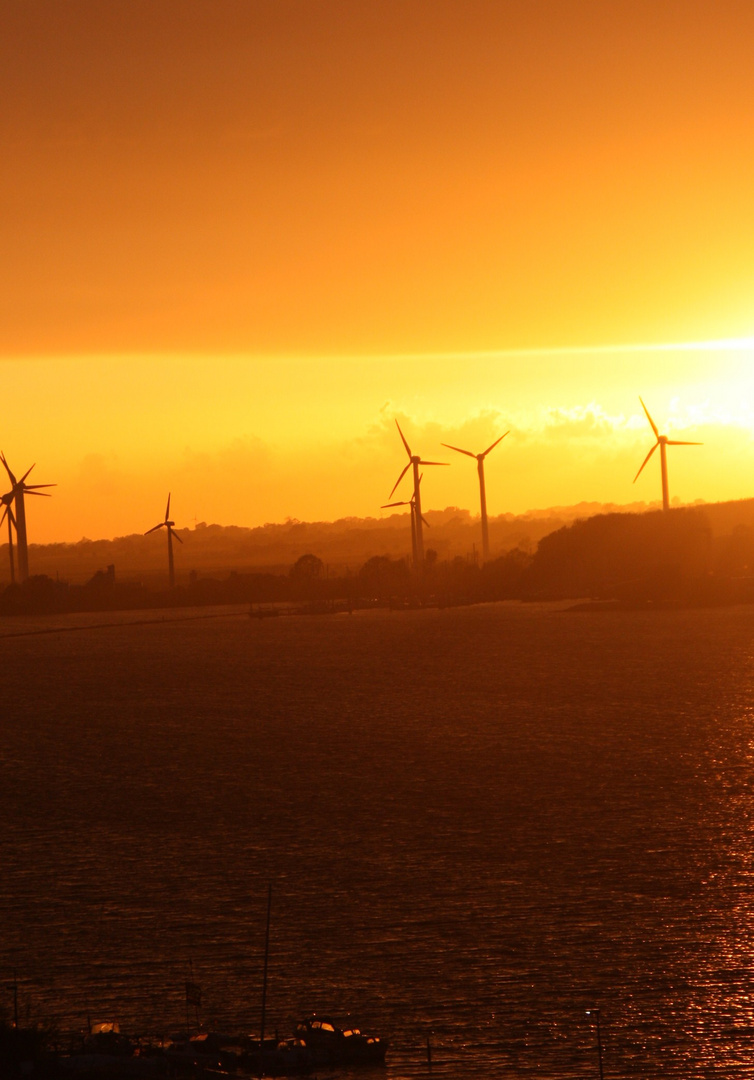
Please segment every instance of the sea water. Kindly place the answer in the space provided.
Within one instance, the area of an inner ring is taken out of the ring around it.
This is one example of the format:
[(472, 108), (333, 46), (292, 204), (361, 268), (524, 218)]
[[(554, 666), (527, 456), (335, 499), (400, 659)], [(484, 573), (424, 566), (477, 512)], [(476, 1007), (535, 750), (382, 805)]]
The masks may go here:
[(299, 1017), (316, 1009), (390, 1038), (386, 1078), (426, 1076), (429, 1039), (434, 1077), (597, 1077), (596, 1029), (587, 1011), (599, 1007), (605, 1077), (754, 1077), (752, 806), (754, 714), (754, 611), (748, 608), (682, 611), (572, 612), (559, 605), (496, 604), (453, 609), (251, 619), (242, 611), (168, 623), (104, 615), (88, 630), (85, 619), (3, 620), (0, 632), (0, 1009), (11, 1015), (13, 973), (17, 972), (21, 1018), (81, 1031), (88, 1021), (117, 1019), (124, 1031), (169, 1034), (186, 1026), (185, 980), (203, 988), (199, 1022), (213, 1030), (259, 1032), (268, 885), (273, 887), (266, 1028), (288, 1035)]

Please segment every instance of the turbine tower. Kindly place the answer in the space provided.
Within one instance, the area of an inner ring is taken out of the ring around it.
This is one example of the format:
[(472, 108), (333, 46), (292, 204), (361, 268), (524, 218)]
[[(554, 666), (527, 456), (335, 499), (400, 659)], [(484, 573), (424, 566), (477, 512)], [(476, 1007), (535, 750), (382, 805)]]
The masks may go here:
[(169, 520), (170, 500), (171, 496), (169, 492), (165, 514), (165, 519), (149, 530), (143, 535), (147, 535), (164, 527), (167, 529), (168, 549), (169, 585), (172, 590), (175, 585), (174, 563), (172, 542), (174, 534), (177, 541), (183, 543), (180, 537), (175, 531), (174, 527), (175, 525), (174, 521)]
[(633, 481), (634, 484), (659, 445), (661, 453), (661, 469), (662, 489), (663, 511), (668, 511), (670, 507), (669, 501), (666, 446), (675, 446), (702, 445), (702, 443), (694, 442), (671, 440), (665, 435), (660, 435), (659, 431), (648, 411), (643, 399), (639, 397), (642, 406), (655, 436), (656, 441), (645, 458)]
[(421, 497), (420, 488), (421, 478), (419, 472), (419, 466), (440, 465), (448, 465), (444, 463), (423, 461), (419, 455), (413, 455), (405, 437), (396, 418), (396, 425), (409, 458), (407, 465), (403, 469), (390, 493), (391, 497), (409, 468), (413, 468), (414, 493), (413, 495), (416, 542), (415, 549), (415, 569), (419, 577), (423, 574), (424, 564), (424, 553), (422, 527), (424, 521), (421, 509)]
[[(410, 500), (394, 502), (383, 504), (381, 508), (386, 508), (402, 506), (410, 506), (412, 552), (412, 559), (413, 565), (416, 569), (417, 563), (417, 542), (416, 519), (416, 506), (414, 496)], [(430, 527), (426, 519), (422, 518), (423, 526)], [(419, 481), (421, 483), (422, 476), (420, 474)]]
[(28, 561), (28, 549), (25, 506), (25, 494), (52, 497), (39, 489), (54, 486), (56, 484), (27, 485), (26, 480), (34, 466), (33, 464), (18, 481), (10, 469), (4, 454), (0, 453), (0, 459), (8, 475), (12, 485), (11, 491), (1, 499), (8, 510), (12, 502), (15, 506), (15, 513), (13, 522), (16, 532), (18, 563), (18, 576), (21, 584), (29, 578)]
[(482, 453), (478, 454), (447, 444), (441, 445), (476, 459), (479, 480), (481, 512), (482, 544), (482, 562), (486, 563), (489, 558), (489, 547), (488, 524), (484, 470), (484, 459), (502, 440), (509, 432), (507, 431), (502, 435)]
[(15, 583), (16, 578), (13, 539), (13, 529), (15, 526), (15, 519), (12, 511), (13, 493), (12, 491), (0, 497), (0, 503), (4, 507), (2, 516), (0, 519), (0, 527), (7, 516), (8, 524), (8, 543), (10, 567), (10, 579), (11, 583)]

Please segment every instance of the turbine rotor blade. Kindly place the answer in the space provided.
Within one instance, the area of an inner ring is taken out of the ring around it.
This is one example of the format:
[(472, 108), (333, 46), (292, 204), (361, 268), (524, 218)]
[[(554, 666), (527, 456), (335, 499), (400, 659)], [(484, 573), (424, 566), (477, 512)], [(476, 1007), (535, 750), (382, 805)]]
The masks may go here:
[(170, 493), (169, 493), (167, 501), (167, 503), (165, 515), (165, 522), (167, 522), (169, 518), (170, 498)]
[(659, 444), (657, 441), (652, 447), (641, 466), (635, 477), (633, 482), (635, 483), (641, 473)]
[(25, 494), (33, 496), (46, 497), (53, 497), (49, 493), (35, 490), (31, 489), (25, 489)]
[(24, 492), (33, 492), (41, 488), (46, 488), (59, 485), (53, 483), (54, 484), (28, 485), (24, 484)]
[(493, 448), (497, 445), (511, 432), (507, 431), (502, 435), (489, 447), (482, 453), (481, 457), (483, 458), (487, 456)]
[(21, 478), (18, 482), (19, 484), (23, 484), (28, 476), (35, 466), (35, 462)]
[[(449, 466), (449, 463), (445, 462), (441, 462), (427, 461), (422, 460), (418, 463), (424, 466), (429, 465), (436, 466), (434, 465), (443, 466)], [(475, 454), (470, 456), (475, 457)]]
[(171, 530), (173, 538), (174, 537), (179, 542), (183, 544), (183, 540), (181, 538), (175, 530)]
[(658, 429), (653, 420), (643, 400), (640, 395), (639, 399), (652, 429), (657, 439), (659, 439), (660, 435)]
[(404, 476), (411, 466), (410, 460), (409, 462), (404, 468), (390, 493), (389, 498), (391, 498), (396, 489), (400, 483)]
[(0, 459), (8, 474), (10, 480), (14, 487), (16, 486), (17, 482), (15, 477), (9, 467), (6, 459), (4, 453), (0, 452)]
[(430, 527), (430, 526), (426, 519), (423, 515), (421, 515), (421, 519), (423, 523), (426, 527)]
[(397, 418), (395, 421), (401, 438), (409, 458), (412, 456), (410, 448), (397, 420)]
[(147, 535), (165, 526), (165, 522), (160, 522), (159, 524), (146, 531), (143, 535)]
[(442, 443), (442, 445), (455, 451), (471, 457), (476, 459), (476, 455), (471, 452), (454, 446), (449, 444)]
[(393, 507), (411, 505), (411, 501), (401, 501), (399, 502), (393, 502), (386, 504), (382, 504), (380, 508), (389, 508)]
[(682, 445), (686, 446), (693, 445), (705, 445), (701, 442), (697, 442), (679, 441), (667, 440), (666, 445), (675, 446), (680, 446)]

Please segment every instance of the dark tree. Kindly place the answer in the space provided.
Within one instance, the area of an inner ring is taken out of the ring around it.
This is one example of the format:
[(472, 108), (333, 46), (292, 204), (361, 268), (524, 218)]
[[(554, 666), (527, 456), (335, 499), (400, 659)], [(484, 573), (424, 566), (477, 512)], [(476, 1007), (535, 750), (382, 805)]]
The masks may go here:
[(323, 576), (324, 566), (323, 561), (313, 554), (308, 553), (301, 556), (291, 568), (290, 573), (290, 577), (297, 582), (311, 582), (319, 579)]

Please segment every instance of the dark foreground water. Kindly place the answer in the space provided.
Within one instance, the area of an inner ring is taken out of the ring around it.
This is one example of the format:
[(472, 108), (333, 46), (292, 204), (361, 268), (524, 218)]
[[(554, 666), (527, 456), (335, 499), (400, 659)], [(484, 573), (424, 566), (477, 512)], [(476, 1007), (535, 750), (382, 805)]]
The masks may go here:
[[(596, 1077), (595, 1039), (584, 1010), (601, 1006), (606, 1077), (754, 1077), (752, 816), (754, 611), (566, 613), (558, 608), (494, 605), (455, 610), (253, 620), (240, 614), (199, 621), (90, 629), (0, 640), (0, 1006), (10, 1009), (12, 972), (18, 971), (22, 1014), (56, 1020), (64, 1031), (116, 1016), (125, 1030), (175, 1031), (184, 1021), (183, 983), (191, 971), (204, 990), (203, 1021), (224, 1030), (258, 1030), (267, 884), (274, 886), (268, 1018), (283, 1034), (310, 1009), (352, 1016), (392, 1038), (387, 1078), (425, 1076), (425, 1038), (434, 1045), (434, 1076)], [(6, 621), (0, 635), (23, 628)]]

